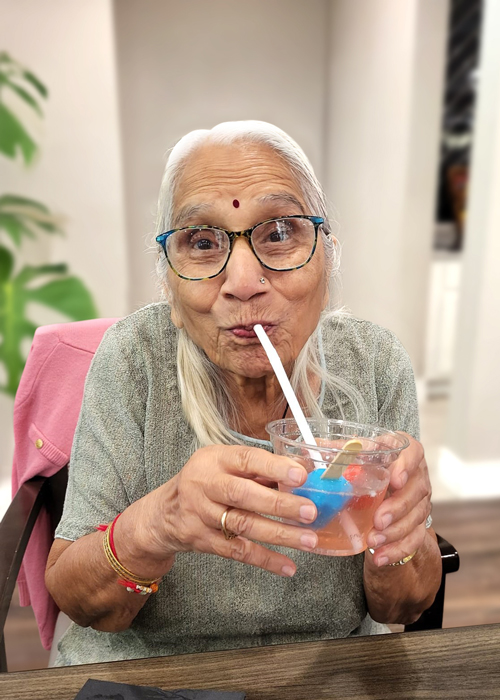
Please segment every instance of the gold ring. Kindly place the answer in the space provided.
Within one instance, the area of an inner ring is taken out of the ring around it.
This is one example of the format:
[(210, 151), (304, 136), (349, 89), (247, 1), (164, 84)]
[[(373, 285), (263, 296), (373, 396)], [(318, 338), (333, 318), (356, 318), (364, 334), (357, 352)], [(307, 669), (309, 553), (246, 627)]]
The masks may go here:
[(221, 528), (226, 540), (231, 540), (237, 537), (237, 533), (231, 531), (226, 528), (226, 523), (228, 512), (233, 509), (229, 506), (224, 512), (221, 517)]

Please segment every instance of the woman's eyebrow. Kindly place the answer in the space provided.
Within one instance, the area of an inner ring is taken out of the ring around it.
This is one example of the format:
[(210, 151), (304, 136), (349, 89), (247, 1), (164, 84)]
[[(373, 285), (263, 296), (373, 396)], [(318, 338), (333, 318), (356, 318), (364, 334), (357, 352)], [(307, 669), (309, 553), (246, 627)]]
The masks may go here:
[(210, 210), (213, 209), (213, 205), (209, 203), (202, 203), (196, 204), (186, 205), (179, 210), (174, 218), (173, 223), (173, 227), (176, 228), (181, 224), (186, 221), (192, 218), (206, 213)]
[(279, 192), (277, 193), (271, 193), (259, 198), (258, 202), (262, 204), (273, 203), (277, 203), (290, 204), (296, 207), (300, 210), (303, 215), (305, 212), (303, 205), (293, 194), (286, 192)]

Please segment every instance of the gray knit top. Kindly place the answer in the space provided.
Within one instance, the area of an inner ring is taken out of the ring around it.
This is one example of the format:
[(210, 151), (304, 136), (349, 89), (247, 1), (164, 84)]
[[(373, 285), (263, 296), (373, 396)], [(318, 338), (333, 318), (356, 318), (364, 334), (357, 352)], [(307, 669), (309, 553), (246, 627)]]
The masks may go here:
[[(297, 574), (286, 579), (260, 569), (212, 555), (180, 552), (171, 571), (165, 576), (157, 594), (151, 595), (126, 632), (106, 633), (73, 624), (61, 639), (56, 665), (65, 665), (343, 637), (382, 631), (367, 614), (363, 585), (363, 554), (350, 557), (330, 557), (283, 549), (297, 564)], [(194, 451), (194, 434), (183, 415), (176, 368), (177, 334), (166, 303), (151, 304), (115, 324), (106, 333), (95, 355), (89, 371), (71, 455), (68, 487), (63, 515), (55, 537), (74, 540), (95, 531), (95, 525), (108, 522), (135, 501), (163, 484), (181, 469)], [(350, 317), (339, 317), (322, 328), (322, 342), (326, 368), (356, 387), (366, 401), (366, 421), (418, 436), (418, 414), (412, 366), (404, 349), (392, 333), (373, 324)], [(337, 403), (327, 390), (322, 405), (325, 416), (340, 419)], [(341, 399), (346, 420), (356, 418), (348, 397)], [(248, 438), (244, 441), (251, 446), (271, 449), (269, 443)]]

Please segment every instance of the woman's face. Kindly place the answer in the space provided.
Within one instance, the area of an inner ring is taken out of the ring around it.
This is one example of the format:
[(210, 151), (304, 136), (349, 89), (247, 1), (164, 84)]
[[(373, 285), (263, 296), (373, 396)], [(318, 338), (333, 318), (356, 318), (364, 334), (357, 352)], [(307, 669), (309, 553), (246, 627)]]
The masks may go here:
[[(219, 276), (204, 281), (190, 281), (179, 278), (169, 269), (168, 283), (172, 294), (172, 320), (178, 328), (184, 327), (188, 334), (216, 365), (238, 377), (258, 378), (273, 374), (268, 360), (257, 338), (243, 330), (259, 322), (264, 325), (285, 366), (290, 367), (316, 326), (327, 299), (327, 282), (325, 272), (323, 243), (320, 236), (317, 248), (310, 262), (300, 269), (286, 272), (271, 271), (263, 267), (253, 253), (247, 240), (243, 238), (236, 239), (226, 268)], [(316, 215), (316, 212), (307, 211), (299, 188), (286, 164), (269, 147), (258, 144), (239, 143), (226, 146), (205, 145), (189, 157), (178, 186), (174, 202), (174, 224), (176, 228), (191, 225), (210, 225), (232, 231), (245, 230), (267, 219), (296, 214)]]

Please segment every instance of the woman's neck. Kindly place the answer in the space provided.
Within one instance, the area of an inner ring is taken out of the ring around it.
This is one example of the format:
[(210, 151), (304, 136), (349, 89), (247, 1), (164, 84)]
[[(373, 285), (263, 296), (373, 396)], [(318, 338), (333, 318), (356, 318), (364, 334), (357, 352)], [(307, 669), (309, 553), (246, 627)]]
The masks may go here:
[(269, 436), (265, 429), (266, 425), (271, 421), (282, 417), (286, 403), (281, 387), (274, 376), (255, 379), (232, 376), (228, 388), (236, 409), (235, 425), (230, 426), (236, 431), (254, 438), (268, 440)]
[[(259, 439), (268, 440), (269, 436), (265, 428), (268, 423), (282, 418), (288, 403), (275, 376), (273, 376), (254, 379), (232, 376), (228, 388), (236, 409), (235, 424), (231, 428), (247, 436)], [(315, 377), (310, 379), (312, 388), (319, 394), (320, 380)], [(299, 395), (299, 402), (303, 403)], [(286, 417), (290, 417), (289, 411)]]

